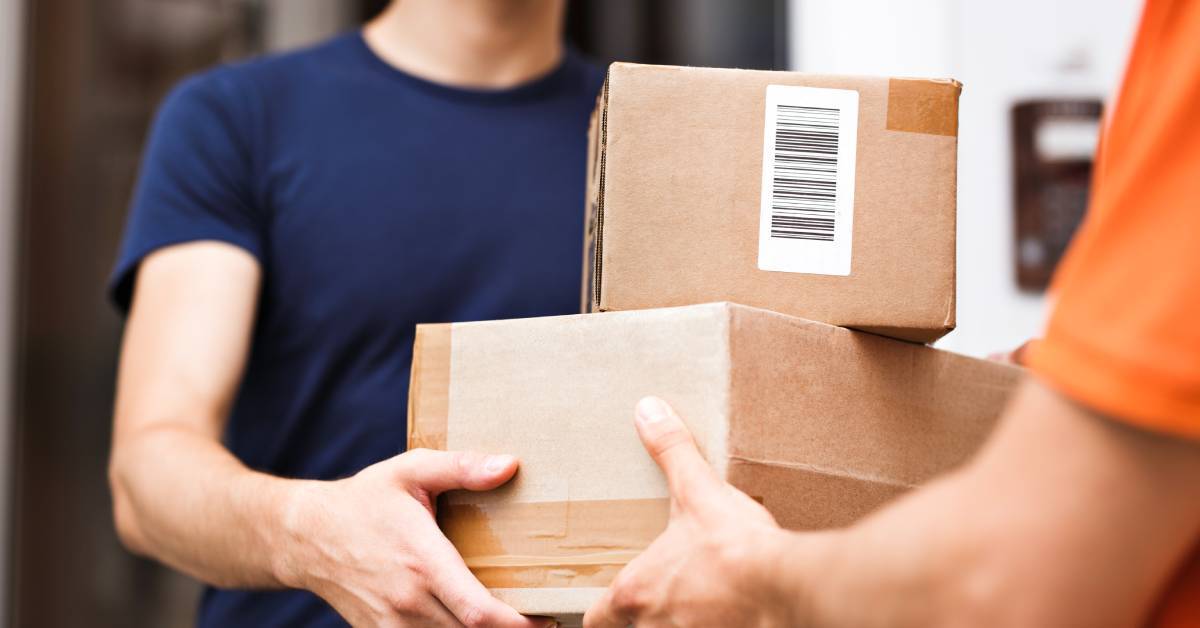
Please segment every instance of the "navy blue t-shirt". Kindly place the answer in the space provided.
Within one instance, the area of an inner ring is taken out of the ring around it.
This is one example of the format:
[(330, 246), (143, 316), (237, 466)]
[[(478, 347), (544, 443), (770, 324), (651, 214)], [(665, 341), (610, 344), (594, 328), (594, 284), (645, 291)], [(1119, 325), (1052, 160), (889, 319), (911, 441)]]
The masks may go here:
[[(249, 467), (285, 477), (328, 479), (344, 477), (406, 449), (406, 406), (415, 323), (554, 315), (579, 311), (587, 122), (604, 75), (570, 51), (551, 73), (515, 88), (496, 91), (449, 88), (402, 73), (375, 55), (357, 32), (306, 50), (217, 68), (183, 81), (165, 100), (154, 122), (110, 290), (119, 308), (128, 309), (138, 263), (155, 249), (186, 241), (219, 240), (244, 248), (262, 265), (263, 280), (249, 360), (224, 436), (229, 449)], [(317, 597), (302, 591), (258, 592), (208, 589), (203, 597), (198, 624), (205, 627), (339, 626), (345, 623)]]

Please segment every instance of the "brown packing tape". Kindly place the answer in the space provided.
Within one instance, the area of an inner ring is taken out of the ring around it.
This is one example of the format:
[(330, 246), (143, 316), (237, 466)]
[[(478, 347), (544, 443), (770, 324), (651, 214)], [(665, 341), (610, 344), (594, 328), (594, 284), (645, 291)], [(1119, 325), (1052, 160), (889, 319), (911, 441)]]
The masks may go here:
[(409, 400), (408, 449), (423, 448), (442, 450), (447, 448), (447, 435), (451, 340), (451, 324), (425, 324), (417, 326), (414, 344)]
[(467, 564), (476, 578), (485, 586), (489, 588), (524, 589), (539, 588), (607, 587), (620, 571), (637, 553), (628, 556), (605, 564), (555, 564), (533, 565), (489, 566)]
[(459, 551), (468, 566), (486, 587), (497, 588), (606, 587), (618, 571), (651, 543), (667, 526), (670, 508), (668, 498), (653, 499), (595, 500), (497, 504), (489, 506), (443, 503), (439, 505), (438, 519), (443, 531)]
[(958, 136), (958, 99), (961, 92), (961, 84), (952, 80), (901, 79), (893, 78), (889, 80), (886, 129), (891, 130), (947, 136)]

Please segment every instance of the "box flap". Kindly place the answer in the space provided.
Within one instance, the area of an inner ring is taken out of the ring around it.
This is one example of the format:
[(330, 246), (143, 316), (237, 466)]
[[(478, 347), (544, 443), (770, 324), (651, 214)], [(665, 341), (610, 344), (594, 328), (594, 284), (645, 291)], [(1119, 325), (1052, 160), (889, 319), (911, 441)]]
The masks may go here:
[[(734, 306), (731, 324), (732, 375), (730, 456), (743, 463), (784, 466), (800, 471), (896, 487), (913, 487), (966, 461), (986, 439), (1022, 372), (1018, 368), (753, 308)], [(777, 461), (803, 461), (802, 467)]]

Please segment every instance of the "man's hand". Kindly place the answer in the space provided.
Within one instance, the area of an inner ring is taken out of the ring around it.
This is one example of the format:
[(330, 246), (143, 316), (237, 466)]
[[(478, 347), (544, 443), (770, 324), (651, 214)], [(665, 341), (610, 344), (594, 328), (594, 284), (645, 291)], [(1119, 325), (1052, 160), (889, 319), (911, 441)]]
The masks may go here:
[(139, 272), (122, 352), (110, 472), (116, 527), (122, 541), (134, 552), (148, 555), (212, 585), (225, 588), (308, 587), (357, 625), (490, 626), (531, 628), (547, 622), (524, 618), (492, 597), (471, 574), (432, 518), (436, 494), (453, 489), (487, 490), (504, 483), (516, 472), (515, 458), (416, 450), (379, 463), (346, 480), (327, 482), (284, 479), (249, 469), (222, 444), (221, 436), (240, 381), (254, 322), (261, 272), (254, 257), (233, 245), (217, 242), (197, 242), (167, 247), (147, 257)]
[(645, 446), (666, 475), (672, 497), (670, 522), (666, 530), (650, 547), (620, 572), (609, 590), (585, 615), (586, 628), (624, 628), (629, 625), (685, 627), (696, 626), (793, 626), (792, 607), (778, 594), (772, 564), (786, 535), (765, 508), (720, 479), (706, 463), (680, 418), (659, 398), (645, 398), (638, 404), (636, 426)]
[(1018, 366), (1026, 366), (1027, 360), (1027, 356), (1032, 346), (1040, 340), (1037, 339), (1031, 339), (1026, 341), (1014, 349), (992, 353), (987, 356), (987, 360)]
[(1200, 452), (1195, 443), (1135, 429), (1082, 407), (1039, 382), (1027, 381), (1011, 402), (994, 435), (972, 461), (841, 530), (798, 533), (781, 531), (758, 505), (717, 479), (704, 463), (679, 419), (656, 400), (639, 404), (638, 429), (652, 455), (667, 474), (673, 498), (671, 522), (662, 536), (619, 574), (612, 588), (584, 617), (587, 628), (637, 626), (816, 626), (839, 628), (958, 626), (1146, 626), (1163, 592), (1195, 545), (1200, 516)]
[(280, 580), (289, 586), (308, 589), (322, 597), (355, 626), (492, 626), (510, 628), (531, 628), (555, 625), (553, 621), (525, 618), (493, 597), (472, 575), (451, 543), (442, 534), (433, 518), (437, 494), (453, 489), (490, 490), (506, 482), (516, 472), (517, 462), (514, 457), (416, 449), (369, 467), (352, 477), (334, 482), (311, 482), (300, 485), (288, 509), (285, 525), (288, 534), (287, 545), (281, 549)]

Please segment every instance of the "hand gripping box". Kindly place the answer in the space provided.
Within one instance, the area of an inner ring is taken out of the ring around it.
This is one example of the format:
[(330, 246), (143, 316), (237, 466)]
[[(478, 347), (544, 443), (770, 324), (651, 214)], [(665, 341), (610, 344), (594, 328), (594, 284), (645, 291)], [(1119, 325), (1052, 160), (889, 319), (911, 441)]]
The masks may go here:
[(800, 73), (617, 64), (612, 64), (594, 116), (590, 135), (583, 299), (584, 311), (608, 311), (684, 305), (726, 300), (918, 342), (932, 342), (955, 327), (956, 176), (959, 82), (947, 80), (821, 75)]
[(922, 346), (739, 305), (715, 303), (687, 307), (503, 321), (418, 326), (409, 407), (409, 446), (515, 454), (523, 463), (511, 483), (491, 493), (454, 492), (442, 496), (438, 511), (439, 523), (477, 577), (499, 597), (521, 611), (575, 622), (618, 571), (665, 529), (669, 496), (662, 474), (641, 446), (633, 422), (634, 405), (643, 395), (660, 395), (682, 413), (707, 459), (721, 476), (764, 504), (784, 527), (814, 529), (846, 525), (910, 488), (964, 462), (985, 439), (1018, 377), (1019, 369)]

